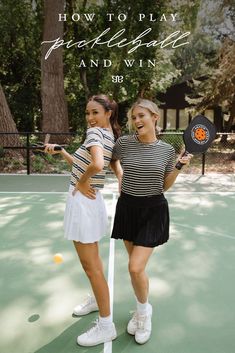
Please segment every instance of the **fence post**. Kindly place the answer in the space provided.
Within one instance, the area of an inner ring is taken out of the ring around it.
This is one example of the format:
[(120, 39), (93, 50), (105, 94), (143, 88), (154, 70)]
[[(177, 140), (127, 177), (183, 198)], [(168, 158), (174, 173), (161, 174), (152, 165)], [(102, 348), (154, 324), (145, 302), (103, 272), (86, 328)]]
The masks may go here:
[(27, 147), (26, 151), (27, 165), (27, 175), (30, 175), (30, 143), (29, 138), (29, 134), (27, 131), (26, 139), (27, 137), (26, 142), (26, 149)]
[(206, 153), (204, 153), (206, 152), (202, 153), (202, 175), (206, 174), (205, 173), (205, 167)]

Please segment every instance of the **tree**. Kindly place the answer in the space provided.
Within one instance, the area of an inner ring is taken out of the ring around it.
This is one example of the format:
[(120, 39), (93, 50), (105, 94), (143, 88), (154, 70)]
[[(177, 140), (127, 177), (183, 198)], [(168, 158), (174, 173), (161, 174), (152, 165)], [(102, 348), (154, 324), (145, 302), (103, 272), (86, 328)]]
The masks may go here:
[[(0, 86), (0, 132), (9, 133), (17, 133), (18, 131), (17, 129), (9, 108), (1, 85)], [(0, 146), (10, 146), (14, 147), (15, 146), (21, 146), (19, 135), (13, 134), (14, 135), (8, 134), (0, 134)], [(8, 155), (16, 157), (22, 157), (19, 151), (15, 150), (6, 150)]]
[[(204, 76), (202, 80), (198, 79), (194, 80), (194, 94), (197, 98), (187, 97), (189, 103), (194, 104), (194, 109), (199, 112), (203, 112), (208, 107), (216, 105), (220, 105), (224, 111), (229, 116), (228, 120), (224, 122), (224, 128), (227, 133), (235, 123), (235, 64), (234, 59), (235, 55), (234, 26), (235, 10), (230, 0), (219, 0), (215, 1), (210, 0), (202, 3), (200, 10), (198, 14), (198, 22), (197, 37), (205, 36), (210, 39), (214, 50), (208, 61), (208, 56), (209, 52), (203, 51), (202, 60), (205, 63), (203, 71), (197, 71), (197, 75), (200, 72)], [(226, 139), (225, 135), (222, 140)]]
[(195, 20), (195, 29), (193, 33), (191, 42), (188, 46), (184, 47), (174, 54), (173, 63), (182, 72), (177, 81), (194, 81), (190, 84), (193, 89), (193, 94), (185, 98), (192, 106), (193, 113), (202, 112), (209, 107), (219, 105), (229, 115), (229, 119), (224, 123), (225, 131), (229, 131), (235, 123), (235, 66), (234, 59), (235, 55), (234, 28), (235, 9), (232, 5), (232, 0), (210, 0), (203, 2), (202, 0), (198, 12), (194, 14)]
[[(121, 48), (116, 46), (109, 47), (105, 45), (101, 46), (78, 48), (76, 46), (64, 49), (65, 76), (65, 84), (66, 94), (69, 100), (69, 106), (71, 122), (73, 127), (84, 126), (84, 107), (87, 96), (101, 92), (109, 94), (120, 103), (128, 104), (139, 96), (154, 98), (157, 90), (164, 90), (180, 72), (172, 64), (168, 52), (158, 47), (141, 47), (132, 53), (128, 53), (129, 47), (125, 46)], [(124, 34), (114, 42), (118, 42), (124, 38), (132, 40), (150, 27), (152, 31), (144, 37), (143, 42), (163, 39), (167, 31), (162, 32), (162, 23), (160, 18), (167, 8), (163, 0), (159, 1), (131, 0), (127, 3), (125, 0), (115, 1), (103, 0), (102, 4), (86, 1), (67, 0), (65, 11), (68, 17), (65, 23), (65, 41), (71, 40), (75, 43), (84, 40), (91, 40), (98, 37), (105, 29), (110, 28), (109, 32), (104, 36), (103, 40), (108, 40), (120, 31), (125, 30)], [(87, 22), (82, 15), (79, 21), (72, 21), (71, 16), (75, 13), (81, 14), (86, 13), (95, 14), (95, 19)], [(122, 75), (124, 79), (121, 84), (113, 83), (112, 76)], [(98, 61), (98, 67), (90, 65), (91, 60)], [(153, 18), (158, 20), (150, 22), (147, 14), (152, 14)], [(139, 13), (145, 13), (146, 17), (139, 21)], [(155, 67), (148, 65), (148, 59), (155, 62)], [(109, 67), (104, 67), (104, 60), (112, 63)], [(113, 14), (111, 22), (106, 14)], [(120, 21), (117, 15), (123, 14)], [(127, 20), (122, 20), (125, 14)], [(127, 66), (126, 61), (131, 64)]]
[[(41, 87), (42, 109), (43, 116), (42, 125), (42, 132), (69, 132), (67, 103), (65, 98), (64, 85), (63, 62), (63, 55), (62, 48), (60, 48), (55, 51), (45, 60), (45, 55), (49, 48), (48, 43), (42, 45), (41, 72)], [(43, 41), (49, 41), (59, 37), (63, 39), (63, 21), (58, 21), (58, 14), (64, 12), (64, 0), (59, 0), (55, 1), (51, 0), (44, 0), (44, 16), (43, 37)], [(54, 141), (58, 143), (65, 143), (69, 138), (63, 135), (54, 137)], [(52, 143), (53, 141), (53, 135), (52, 137)]]
[(0, 1), (0, 31), (1, 35), (0, 54), (0, 81), (4, 88), (4, 92), (16, 124), (19, 131), (33, 131), (40, 122), (41, 111), (40, 90), (40, 45), (42, 38), (41, 32), (42, 12), (41, 0), (23, 0), (17, 2), (13, 0)]
[(175, 30), (176, 24), (177, 23), (177, 30), (186, 31), (190, 31), (190, 35), (188, 38), (189, 44), (178, 48), (169, 52), (172, 65), (179, 73), (175, 78), (174, 83), (179, 83), (184, 82), (189, 79), (190, 81), (194, 75), (201, 76), (201, 75), (207, 61), (206, 56), (211, 56), (212, 48), (211, 41), (203, 35), (198, 33), (197, 24), (198, 26), (198, 14), (201, 1), (199, 0), (172, 0), (168, 2), (167, 13), (173, 13), (177, 12), (177, 22), (175, 23), (166, 23), (164, 27), (168, 27), (168, 30)]
[(226, 38), (223, 43), (220, 53), (218, 67), (214, 71), (212, 75), (204, 82), (199, 82), (197, 91), (201, 93), (201, 97), (197, 99), (195, 109), (199, 111), (203, 111), (208, 107), (214, 105), (221, 105), (225, 111), (229, 114), (229, 119), (225, 123), (225, 132), (230, 131), (231, 127), (235, 124), (235, 64), (234, 60), (235, 54), (235, 42), (234, 42), (228, 38)]

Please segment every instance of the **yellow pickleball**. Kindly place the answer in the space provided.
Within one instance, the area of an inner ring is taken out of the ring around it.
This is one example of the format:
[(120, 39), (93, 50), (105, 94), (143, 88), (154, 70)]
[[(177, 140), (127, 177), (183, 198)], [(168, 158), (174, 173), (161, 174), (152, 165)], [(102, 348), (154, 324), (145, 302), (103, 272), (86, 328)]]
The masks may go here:
[(53, 257), (53, 259), (54, 263), (59, 264), (60, 264), (64, 261), (63, 258), (62, 254), (58, 253), (56, 253)]

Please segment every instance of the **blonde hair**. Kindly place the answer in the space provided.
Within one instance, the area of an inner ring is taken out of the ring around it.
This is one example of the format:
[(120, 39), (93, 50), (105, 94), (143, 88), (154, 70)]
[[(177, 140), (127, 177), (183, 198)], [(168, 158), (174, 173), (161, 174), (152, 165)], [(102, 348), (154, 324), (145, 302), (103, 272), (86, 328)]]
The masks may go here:
[[(147, 109), (152, 114), (154, 114), (160, 117), (160, 114), (158, 106), (153, 102), (149, 100), (140, 98), (132, 105), (127, 114), (128, 119), (127, 124), (128, 127), (130, 132), (135, 130), (133, 124), (132, 120), (133, 110), (137, 107), (139, 107)], [(156, 125), (156, 132), (158, 133), (160, 132), (160, 128), (157, 126), (157, 122)]]

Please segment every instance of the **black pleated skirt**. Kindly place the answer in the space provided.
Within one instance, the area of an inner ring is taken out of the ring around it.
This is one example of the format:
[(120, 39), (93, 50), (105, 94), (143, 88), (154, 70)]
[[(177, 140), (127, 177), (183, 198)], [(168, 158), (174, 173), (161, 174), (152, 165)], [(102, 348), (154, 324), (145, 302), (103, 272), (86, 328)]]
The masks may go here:
[(156, 247), (168, 241), (169, 237), (169, 214), (168, 203), (163, 194), (146, 197), (137, 197), (122, 192), (117, 202), (113, 228), (111, 237), (117, 239), (123, 239), (131, 242), (135, 245), (147, 247)]

